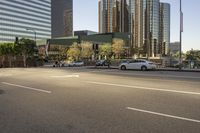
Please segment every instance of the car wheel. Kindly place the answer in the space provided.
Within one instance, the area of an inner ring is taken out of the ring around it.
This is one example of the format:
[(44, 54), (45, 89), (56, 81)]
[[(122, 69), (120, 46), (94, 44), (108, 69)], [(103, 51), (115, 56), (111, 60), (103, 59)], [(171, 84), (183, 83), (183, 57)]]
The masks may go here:
[(126, 70), (126, 66), (122, 65), (124, 66), (121, 66), (121, 70)]
[(141, 69), (142, 71), (146, 71), (147, 69), (147, 67), (146, 66), (142, 66)]

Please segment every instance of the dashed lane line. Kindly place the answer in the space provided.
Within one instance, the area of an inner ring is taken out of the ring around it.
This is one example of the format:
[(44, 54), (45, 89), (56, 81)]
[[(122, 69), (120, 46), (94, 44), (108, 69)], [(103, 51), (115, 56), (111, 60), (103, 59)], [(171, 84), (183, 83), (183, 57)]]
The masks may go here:
[(185, 91), (173, 90), (166, 89), (154, 88), (139, 86), (124, 85), (120, 84), (107, 83), (103, 82), (105, 83), (101, 82), (86, 81), (85, 81), (86, 83), (100, 85), (114, 86), (119, 87), (132, 88), (144, 90), (158, 91), (165, 92), (177, 93), (184, 94), (196, 95), (200, 95), (200, 93), (198, 92)]
[(2, 82), (2, 84), (10, 86), (13, 86), (25, 89), (36, 91), (50, 94), (51, 93), (53, 93), (51, 91), (43, 90), (44, 89), (39, 89), (31, 87), (21, 85), (9, 83), (7, 82)]
[(188, 118), (178, 116), (172, 115), (161, 113), (151, 111), (139, 109), (130, 107), (126, 107), (126, 109), (139, 112), (150, 114), (161, 116), (170, 118), (182, 120), (191, 122), (198, 123), (200, 124), (200, 120), (199, 120)]

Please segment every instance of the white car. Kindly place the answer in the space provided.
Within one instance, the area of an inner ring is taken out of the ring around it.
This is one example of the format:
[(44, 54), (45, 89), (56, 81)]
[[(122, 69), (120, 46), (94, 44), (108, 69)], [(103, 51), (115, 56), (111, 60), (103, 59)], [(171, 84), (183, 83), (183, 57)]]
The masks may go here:
[(75, 62), (69, 63), (69, 66), (74, 66), (72, 67), (76, 66), (79, 67), (80, 66), (84, 66), (84, 62), (82, 61), (77, 61)]
[(124, 62), (119, 65), (119, 69), (124, 70), (129, 69), (133, 69), (145, 71), (148, 70), (152, 70), (156, 69), (156, 67), (155, 63), (145, 60), (139, 59), (135, 59), (137, 60), (132, 60)]

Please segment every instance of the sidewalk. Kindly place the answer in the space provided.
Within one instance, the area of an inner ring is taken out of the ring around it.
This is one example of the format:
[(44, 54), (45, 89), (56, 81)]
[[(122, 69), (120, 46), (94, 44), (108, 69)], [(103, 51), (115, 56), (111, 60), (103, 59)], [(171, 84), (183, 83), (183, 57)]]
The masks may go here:
[[(180, 70), (177, 68), (158, 68), (154, 71), (173, 71), (188, 72), (200, 72), (200, 69), (188, 69), (184, 68), (181, 70)], [(110, 66), (110, 68), (109, 68), (106, 66), (89, 66), (86, 68), (91, 69), (118, 69), (118, 66)]]
[(176, 71), (189, 72), (200, 72), (200, 69), (192, 69), (184, 68), (181, 70), (178, 69), (180, 68), (157, 68), (158, 71)]
[[(189, 69), (183, 68), (181, 71), (177, 68), (164, 68), (160, 67), (162, 68), (158, 68), (154, 71), (173, 71), (188, 72), (200, 72), (200, 69)], [(118, 66), (110, 66), (110, 68), (107, 67), (109, 66), (85, 66), (81, 67), (81, 68), (85, 67), (83, 68), (90, 69), (118, 69)], [(42, 67), (48, 67), (46, 68), (50, 67), (53, 67), (53, 64), (46, 64)], [(66, 67), (60, 67), (63, 68), (68, 68)]]

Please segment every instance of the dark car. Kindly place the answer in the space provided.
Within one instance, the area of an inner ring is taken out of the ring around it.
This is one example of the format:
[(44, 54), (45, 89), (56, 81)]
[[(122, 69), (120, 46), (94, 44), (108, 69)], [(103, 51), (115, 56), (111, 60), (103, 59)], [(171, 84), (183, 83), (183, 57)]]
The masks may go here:
[(96, 66), (109, 66), (110, 65), (109, 61), (105, 60), (100, 60), (96, 62)]

